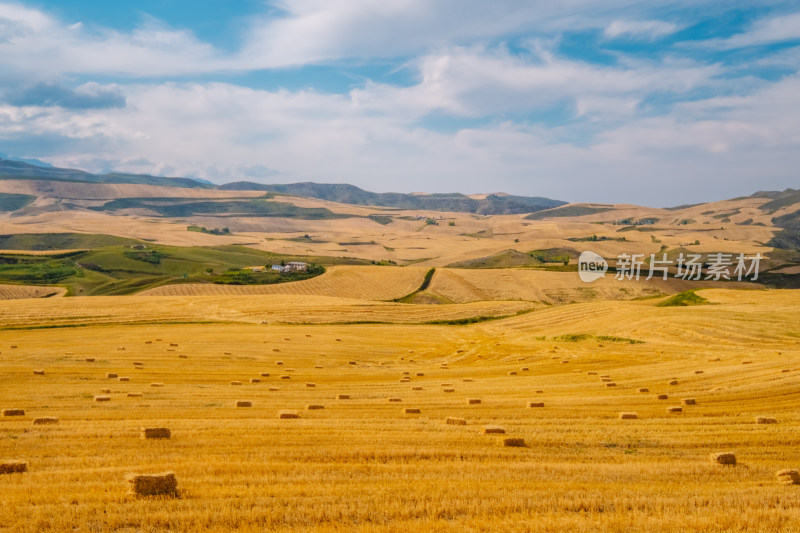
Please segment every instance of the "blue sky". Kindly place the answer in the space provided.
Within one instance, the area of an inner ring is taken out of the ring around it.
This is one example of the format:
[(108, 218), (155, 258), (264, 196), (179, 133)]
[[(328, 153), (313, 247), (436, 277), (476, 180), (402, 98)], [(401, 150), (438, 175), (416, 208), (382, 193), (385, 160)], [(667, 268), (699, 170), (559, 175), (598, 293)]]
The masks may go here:
[(800, 187), (800, 1), (749, 2), (698, 0), (603, 1), (483, 0), (150, 0), (105, 2), (80, 0), (0, 2), (0, 153), (93, 171), (113, 170), (168, 175), (190, 175), (221, 183), (239, 180), (348, 182), (374, 191), (493, 192), (546, 196), (569, 201), (632, 203), (661, 206), (724, 199), (761, 190)]

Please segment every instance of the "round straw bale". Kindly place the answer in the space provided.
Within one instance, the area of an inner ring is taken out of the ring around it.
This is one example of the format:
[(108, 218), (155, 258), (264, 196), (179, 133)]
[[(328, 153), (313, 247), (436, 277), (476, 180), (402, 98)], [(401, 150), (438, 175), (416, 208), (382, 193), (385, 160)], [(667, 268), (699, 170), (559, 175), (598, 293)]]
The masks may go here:
[(47, 416), (49, 417), (38, 417), (33, 420), (33, 425), (53, 425), (59, 423), (59, 418), (57, 417)]
[(185, 359), (189, 358), (188, 357), (187, 355), (178, 355), (178, 358)]
[(468, 398), (467, 401), (468, 404), (471, 405), (477, 404), (481, 404), (482, 400), (478, 398)]
[(279, 419), (296, 419), (300, 418), (299, 413), (296, 411), (280, 411), (278, 414)]
[(0, 474), (23, 473), (28, 471), (28, 463), (24, 461), (12, 460), (2, 460), (0, 463)]
[(262, 372), (261, 375), (261, 377), (270, 377), (270, 373), (268, 372)]
[(507, 438), (503, 438), (502, 443), (504, 447), (526, 447), (524, 438), (516, 437), (509, 437)]
[(462, 382), (473, 382), (473, 379), (469, 378), (466, 378), (462, 379)]
[(675, 379), (669, 381), (669, 385), (678, 385), (678, 381)]
[(252, 407), (252, 401), (246, 400), (237, 400), (235, 405), (237, 408), (241, 408)]
[(635, 412), (622, 412), (620, 413), (619, 414), (619, 419), (624, 419), (622, 420), (629, 419), (638, 419), (638, 414)]
[(161, 427), (153, 427), (149, 428), (143, 427), (140, 430), (140, 437), (143, 439), (171, 439), (171, 431), (169, 428)]
[(658, 396), (657, 394), (657, 399), (660, 400), (666, 400), (669, 398), (667, 394), (659, 394)]
[(34, 369), (33, 372), (34, 375), (45, 375), (45, 370), (43, 369)]
[(111, 398), (108, 396), (101, 396), (97, 395), (99, 396), (94, 396), (94, 400), (97, 402), (106, 402), (110, 401)]
[(416, 375), (416, 377), (424, 377), (424, 373), (422, 372), (418, 372), (414, 375)]
[(305, 385), (305, 387), (309, 388), (313, 388), (316, 387), (316, 384), (312, 382), (306, 382)]
[(284, 362), (282, 361), (276, 361), (275, 364), (279, 366), (284, 364)]
[(517, 375), (517, 372), (515, 371), (509, 371), (508, 374), (510, 376)]
[(530, 408), (540, 408), (544, 407), (544, 402), (528, 402), (527, 407)]
[(482, 433), (485, 434), (504, 434), (506, 433), (505, 429), (499, 426), (493, 425), (487, 425), (482, 428)]
[(795, 485), (800, 484), (800, 472), (795, 469), (783, 469), (776, 472), (776, 477), (779, 483), (787, 485)]
[(110, 379), (116, 379), (119, 377), (118, 374), (114, 373), (107, 373), (107, 378)]
[(344, 400), (351, 399), (349, 394), (338, 394), (337, 397), (338, 400)]
[(777, 423), (777, 419), (773, 417), (761, 416), (757, 416), (755, 419), (757, 424), (773, 424)]
[(781, 373), (786, 373), (790, 372), (790, 369), (783, 369), (782, 368)]
[(712, 462), (723, 465), (736, 465), (737, 460), (735, 454), (730, 452), (719, 452), (710, 454), (710, 458)]
[(699, 375), (699, 374), (703, 374), (705, 372), (702, 370), (696, 370), (695, 369), (694, 374)]
[(678, 406), (671, 406), (666, 409), (668, 413), (682, 413), (683, 411), (682, 407)]
[(640, 393), (649, 393), (649, 388), (643, 387), (641, 388), (639, 388), (638, 391)]
[(130, 381), (130, 377), (122, 376), (117, 379), (121, 382), (128, 382)]
[(685, 405), (689, 406), (692, 405), (696, 405), (696, 399), (692, 398), (685, 398), (681, 400), (682, 404)]
[(261, 381), (261, 379), (259, 378), (250, 378), (249, 382), (253, 384), (260, 383)]
[(455, 392), (455, 389), (453, 388), (445, 388), (441, 390), (446, 393), (450, 393)]
[(529, 367), (521, 367), (521, 369), (519, 370), (524, 371), (529, 371)]
[(290, 380), (291, 378), (291, 376), (287, 375), (281, 375), (280, 378), (282, 380)]
[(587, 375), (594, 376), (598, 375), (597, 374), (597, 372), (593, 371), (587, 371)]
[(95, 358), (85, 358), (85, 361), (88, 362), (95, 362)]
[(616, 383), (614, 382), (609, 382), (605, 384), (607, 388), (608, 387), (616, 387)]
[(421, 412), (422, 411), (418, 408), (404, 408), (403, 411), (404, 414), (420, 414)]
[(325, 405), (315, 404), (311, 404), (307, 405), (307, 410), (318, 410), (326, 408), (323, 406)]
[(104, 394), (108, 394), (111, 393), (111, 389), (107, 389), (101, 389), (100, 392)]

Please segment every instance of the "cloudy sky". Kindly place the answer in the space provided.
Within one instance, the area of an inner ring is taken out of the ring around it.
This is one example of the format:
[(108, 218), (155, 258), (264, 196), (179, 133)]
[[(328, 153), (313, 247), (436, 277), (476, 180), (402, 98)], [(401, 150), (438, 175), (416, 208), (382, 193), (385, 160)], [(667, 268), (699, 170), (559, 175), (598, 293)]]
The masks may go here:
[(301, 181), (348, 182), (374, 191), (493, 192), (546, 196), (569, 201), (624, 202), (663, 206), (720, 199), (800, 185), (800, 1), (674, 0), (197, 0), (77, 0), (0, 2), (0, 153), (96, 172), (110, 170), (205, 178), (217, 183), (246, 180), (268, 183)]

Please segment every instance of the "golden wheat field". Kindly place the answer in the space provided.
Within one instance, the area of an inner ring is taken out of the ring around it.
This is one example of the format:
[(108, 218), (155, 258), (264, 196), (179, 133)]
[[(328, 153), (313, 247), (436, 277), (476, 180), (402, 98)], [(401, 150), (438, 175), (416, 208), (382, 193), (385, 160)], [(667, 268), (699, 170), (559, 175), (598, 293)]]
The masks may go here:
[[(656, 300), (590, 302), (535, 309), (516, 316), (466, 325), (423, 324), (439, 318), (514, 314), (529, 307), (499, 309), (503, 302), (434, 306), (380, 303), (317, 296), (117, 297), (3, 301), (0, 308), (0, 410), (24, 410), (24, 416), (0, 416), (0, 462), (24, 461), (28, 472), (0, 474), (0, 529), (12, 531), (527, 531), (681, 531), (795, 531), (800, 529), (800, 486), (780, 483), (775, 472), (800, 467), (800, 325), (796, 314), (800, 301), (797, 291), (744, 291), (713, 289), (700, 292), (711, 305), (659, 308)], [(130, 496), (126, 475), (174, 472), (178, 493), (152, 496)], [(718, 465), (708, 458), (719, 451), (735, 453), (736, 465)], [(142, 438), (142, 428), (167, 428), (171, 438)]]

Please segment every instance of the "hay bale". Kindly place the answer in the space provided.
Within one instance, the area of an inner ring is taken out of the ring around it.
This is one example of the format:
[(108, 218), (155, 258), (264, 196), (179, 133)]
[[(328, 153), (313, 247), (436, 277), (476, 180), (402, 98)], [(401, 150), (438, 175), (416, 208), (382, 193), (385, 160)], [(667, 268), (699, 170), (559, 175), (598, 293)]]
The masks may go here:
[(232, 353), (230, 352), (224, 352), (223, 355), (228, 356), (232, 355)]
[(325, 405), (315, 404), (310, 404), (306, 406), (307, 410), (318, 410), (326, 408), (323, 406)]
[(178, 347), (178, 344), (176, 343), (170, 343), (169, 346), (172, 347)]
[(233, 381), (231, 381), (230, 384), (232, 386), (241, 386), (243, 382), (235, 380)]
[(28, 463), (24, 461), (12, 460), (4, 460), (0, 462), (0, 474), (23, 473), (28, 471)]
[(641, 387), (643, 388), (638, 388), (638, 392), (641, 393), (649, 393), (649, 388)]
[(45, 370), (43, 369), (34, 369), (33, 372), (34, 375), (45, 375)]
[(604, 383), (613, 382), (613, 379), (609, 378), (602, 378), (601, 381), (602, 382)]
[(107, 373), (107, 379), (116, 379), (119, 377), (118, 374), (114, 373)]
[(570, 362), (569, 360), (562, 360), (561, 362), (562, 364), (566, 364)]
[(545, 392), (542, 390), (535, 390), (535, 393), (539, 394), (543, 394)]
[(742, 364), (744, 365), (748, 364), (752, 364), (752, 361), (743, 361)]
[(790, 369), (783, 369), (782, 368), (781, 373), (786, 373), (790, 372)]
[(142, 427), (140, 430), (140, 435), (142, 439), (171, 439), (171, 431), (169, 428), (161, 427), (156, 427), (148, 428)]
[(487, 425), (482, 428), (482, 433), (485, 434), (504, 434), (506, 433), (505, 429), (499, 426), (491, 425)]
[(351, 399), (349, 394), (338, 394), (337, 397), (338, 400), (346, 400)]
[(526, 447), (526, 444), (524, 438), (516, 437), (503, 438), (502, 443), (504, 447)]
[(348, 364), (351, 365), (356, 365), (358, 364), (357, 361), (349, 361)]
[(421, 412), (422, 411), (418, 408), (407, 408), (403, 409), (403, 411), (404, 414), (420, 414)]
[(102, 389), (99, 391), (103, 394), (109, 394), (111, 393), (111, 389), (109, 389), (105, 388), (107, 389)]
[(4, 409), (2, 412), (3, 416), (24, 416), (26, 412), (22, 409)]
[(111, 398), (109, 397), (111, 396), (106, 396), (96, 395), (98, 396), (94, 396), (94, 401), (97, 402), (109, 402)]
[(135, 367), (138, 366), (143, 366), (143, 363), (138, 361), (134, 361), (133, 364)]
[(164, 383), (154, 382), (155, 383), (151, 383), (150, 386), (156, 388), (164, 387)]
[(592, 376), (596, 376), (597, 374), (597, 372), (593, 371), (587, 371), (587, 375)]
[(408, 383), (410, 382), (410, 378), (406, 377), (399, 379), (400, 384), (401, 383)]
[(685, 405), (689, 406), (690, 405), (696, 405), (696, 400), (693, 398), (685, 398), (681, 400), (682, 404)]
[(455, 391), (455, 389), (451, 388), (445, 388), (444, 387), (443, 392), (448, 393), (456, 392)]
[(448, 364), (446, 363), (441, 363), (440, 366), (440, 368), (446, 369), (448, 368)]
[(279, 366), (283, 365), (285, 363), (282, 361), (276, 361), (275, 364)]
[(773, 417), (761, 416), (757, 416), (755, 419), (757, 424), (773, 424), (777, 423), (777, 419)]
[(657, 399), (660, 400), (666, 400), (669, 398), (667, 394), (659, 394), (658, 396), (657, 394)]
[(313, 388), (316, 387), (316, 384), (312, 382), (306, 382), (305, 385), (305, 387), (309, 388)]
[(528, 402), (527, 407), (530, 408), (540, 408), (544, 407), (544, 402)]
[(299, 419), (300, 417), (298, 412), (294, 411), (280, 411), (278, 414), (278, 418), (281, 419)]
[(509, 370), (508, 375), (511, 376), (517, 375), (517, 372), (515, 371), (510, 371)]
[(95, 358), (85, 358), (85, 361), (88, 362), (95, 362)]
[(730, 452), (719, 452), (710, 454), (710, 458), (712, 462), (723, 465), (736, 465), (736, 457), (734, 453)]
[(261, 377), (270, 377), (270, 373), (268, 372), (262, 372), (261, 375)]
[(425, 374), (422, 372), (418, 372), (414, 375), (416, 375), (416, 377), (424, 377)]
[(279, 387), (272, 386), (268, 388), (268, 391), (278, 391), (280, 390)]
[(33, 425), (54, 425), (59, 423), (59, 418), (57, 417), (47, 416), (49, 417), (38, 417), (33, 420)]
[(795, 469), (783, 469), (776, 472), (776, 478), (779, 483), (786, 485), (793, 485), (800, 484), (800, 472)]
[(638, 419), (638, 414), (635, 412), (622, 412), (620, 413), (619, 414), (619, 419), (624, 419), (622, 420), (631, 419)]
[(669, 413), (682, 413), (683, 411), (682, 407), (678, 406), (672, 406), (670, 407), (669, 407), (665, 410)]
[(134, 398), (142, 397), (143, 396), (142, 393), (134, 392), (129, 392), (127, 395), (127, 397)]
[(608, 387), (615, 387), (617, 386), (615, 382), (609, 382), (605, 384), (607, 388)]
[(415, 386), (410, 389), (413, 391), (422, 391), (423, 389), (423, 387), (419, 386)]
[(521, 369), (519, 370), (524, 371), (529, 371), (529, 367), (521, 367)]
[(314, 365), (314, 369), (322, 369), (325, 368), (321, 365)]
[(189, 357), (186, 355), (178, 355), (178, 358), (182, 359), (186, 359)]
[(670, 380), (668, 384), (671, 385), (677, 385), (679, 384), (677, 380), (675, 379), (671, 380)]
[(469, 378), (466, 378), (462, 379), (462, 382), (473, 382), (473, 379)]
[(128, 382), (130, 381), (130, 377), (126, 377), (122, 376), (117, 379), (121, 382)]
[(279, 377), (281, 378), (279, 379), (284, 380), (290, 380), (291, 378), (291, 376), (287, 375), (283, 375)]
[(478, 398), (468, 398), (467, 401), (468, 404), (471, 405), (477, 404), (481, 404), (482, 400)]
[(389, 400), (387, 401), (392, 402), (401, 402), (402, 400), (401, 398), (397, 397), (391, 397), (387, 399)]
[(131, 485), (129, 494), (133, 495), (140, 496), (167, 495), (177, 495), (177, 478), (173, 472), (164, 472), (156, 474), (130, 474), (125, 478)]
[(450, 425), (466, 425), (467, 423), (466, 419), (462, 418), (452, 417), (446, 417), (445, 422), (445, 424)]
[(702, 370), (695, 370), (694, 373), (696, 375), (702, 374), (705, 372)]
[(607, 374), (603, 374), (605, 375), (600, 375), (601, 378), (610, 378), (611, 376)]
[(249, 382), (253, 384), (260, 383), (261, 381), (261, 379), (259, 378), (250, 378)]
[(235, 407), (239, 408), (243, 408), (252, 407), (252, 401), (242, 400), (237, 400), (235, 404)]

